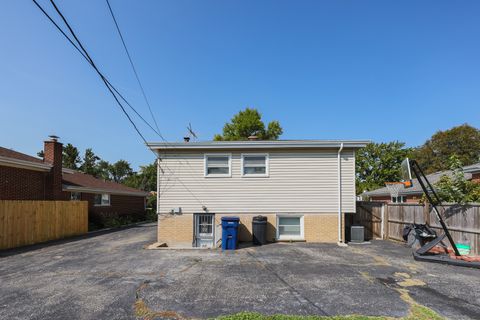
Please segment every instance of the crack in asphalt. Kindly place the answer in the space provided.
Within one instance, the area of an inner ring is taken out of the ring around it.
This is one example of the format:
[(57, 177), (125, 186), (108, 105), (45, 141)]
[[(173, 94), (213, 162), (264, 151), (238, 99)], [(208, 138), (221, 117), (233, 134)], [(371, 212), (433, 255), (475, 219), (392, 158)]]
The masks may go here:
[(324, 316), (328, 316), (330, 315), (318, 306), (312, 301), (304, 296), (296, 289), (291, 285), (274, 270), (267, 265), (264, 261), (257, 257), (248, 249), (247, 248), (246, 253), (256, 261), (262, 265), (264, 269), (268, 271), (272, 274), (282, 283), (289, 288), (295, 298), (302, 304), (307, 303), (314, 307), (315, 308)]

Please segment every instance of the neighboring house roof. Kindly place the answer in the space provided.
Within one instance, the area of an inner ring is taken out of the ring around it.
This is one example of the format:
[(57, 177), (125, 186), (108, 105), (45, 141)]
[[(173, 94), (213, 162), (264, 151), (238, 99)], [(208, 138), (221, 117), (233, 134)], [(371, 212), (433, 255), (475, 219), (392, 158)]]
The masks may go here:
[(480, 163), (478, 163), (464, 167), (464, 172), (469, 173), (480, 173)]
[[(423, 194), (423, 191), (417, 179), (412, 179), (412, 188), (404, 188), (399, 191), (399, 195), (410, 195)], [(390, 196), (390, 193), (387, 187), (383, 187), (378, 189), (362, 193), (362, 195), (371, 197), (380, 196)], [(426, 176), (428, 180), (432, 185), (439, 181), (442, 176), (451, 174), (451, 171), (443, 171), (430, 174)], [(475, 166), (480, 167), (480, 163), (464, 167), (465, 177), (467, 179), (471, 179), (471, 171), (466, 171), (471, 167)]]
[(17, 167), (27, 169), (39, 171), (46, 171), (46, 172), (50, 171), (52, 166), (50, 164), (44, 163), (42, 159), (37, 158), (9, 149), (0, 146), (0, 165), (4, 165)]
[(244, 141), (215, 141), (181, 142), (151, 142), (146, 145), (152, 149), (177, 149), (181, 150), (204, 149), (252, 149), (295, 148), (338, 148), (343, 144), (343, 148), (361, 148), (371, 142), (366, 140), (252, 140), (248, 140)]
[(0, 146), (0, 156), (3, 157), (11, 158), (26, 161), (40, 163), (44, 163), (42, 159), (25, 154), (15, 151), (11, 149), (8, 149)]
[(111, 181), (107, 181), (93, 177), (93, 176), (72, 170), (71, 169), (69, 173), (64, 170), (62, 178), (63, 189), (67, 191), (88, 192), (92, 193), (101, 192), (107, 192), (113, 194), (133, 195), (140, 196), (145, 196), (150, 193), (133, 188)]
[[(106, 181), (99, 179), (87, 174), (84, 174), (74, 170), (63, 168), (62, 171), (62, 175), (63, 189), (66, 191), (73, 191), (94, 193), (102, 192), (116, 194), (140, 196), (144, 196), (148, 195), (148, 192), (128, 187), (124, 185), (110, 181)], [(9, 149), (0, 146), (0, 164), (35, 170), (50, 171), (52, 167), (50, 164), (44, 163), (42, 159), (34, 157)]]

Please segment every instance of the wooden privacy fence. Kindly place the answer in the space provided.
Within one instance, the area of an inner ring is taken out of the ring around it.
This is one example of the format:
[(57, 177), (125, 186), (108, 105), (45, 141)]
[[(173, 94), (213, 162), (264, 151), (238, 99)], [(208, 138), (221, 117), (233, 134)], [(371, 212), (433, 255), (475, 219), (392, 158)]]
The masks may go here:
[(366, 239), (375, 239), (382, 238), (383, 230), (382, 220), (383, 220), (384, 211), (383, 202), (357, 202), (356, 213), (354, 214), (347, 214), (345, 224), (347, 228), (346, 235), (348, 240), (350, 232), (350, 227), (353, 225), (361, 225), (365, 227), (365, 235)]
[[(414, 204), (404, 203), (388, 204), (380, 202), (357, 202), (357, 214), (352, 214), (347, 216), (346, 225), (348, 227), (352, 225), (364, 225), (367, 239), (372, 239), (379, 238), (403, 241), (402, 234), (405, 225), (413, 223), (428, 223), (432, 228), (436, 229), (439, 233), (443, 232), (438, 220), (430, 205)], [(439, 207), (440, 212), (444, 218), (455, 242), (470, 245), (472, 254), (480, 254), (480, 204), (469, 204), (467, 205), (445, 205), (444, 208)]]
[(5, 249), (12, 248), (78, 235), (85, 234), (88, 230), (88, 203), (85, 201), (20, 201), (0, 200), (0, 249)]

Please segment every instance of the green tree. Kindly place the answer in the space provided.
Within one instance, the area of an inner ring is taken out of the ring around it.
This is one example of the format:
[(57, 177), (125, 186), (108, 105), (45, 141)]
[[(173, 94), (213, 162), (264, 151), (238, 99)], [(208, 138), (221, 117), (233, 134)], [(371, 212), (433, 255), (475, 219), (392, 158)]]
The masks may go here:
[(126, 178), (122, 183), (130, 187), (147, 191), (152, 193), (147, 197), (147, 207), (155, 216), (157, 199), (156, 195), (157, 183), (157, 167), (155, 162), (145, 166), (141, 166), (139, 172), (136, 172)]
[(257, 109), (246, 108), (246, 109), (234, 115), (230, 122), (224, 125), (222, 134), (216, 134), (213, 140), (221, 141), (247, 140), (249, 136), (255, 135), (261, 140), (277, 140), (283, 132), (283, 130), (278, 121), (269, 122), (266, 129), (265, 124), (261, 119), (261, 115)]
[(156, 191), (157, 185), (157, 167), (155, 163), (144, 166), (140, 166), (140, 171), (132, 174), (125, 179), (123, 183), (128, 186), (146, 191)]
[(101, 159), (97, 156), (96, 156), (91, 148), (87, 148), (85, 151), (82, 163), (80, 167), (80, 171), (84, 173), (92, 175), (96, 177), (97, 177), (98, 173), (97, 162)]
[(96, 166), (97, 178), (100, 178), (104, 180), (112, 180), (110, 174), (110, 168), (111, 166), (109, 162), (104, 160), (99, 160)]
[(122, 183), (124, 179), (133, 174), (133, 171), (129, 163), (125, 160), (118, 160), (118, 161), (114, 163), (109, 166), (108, 171), (112, 180), (118, 183)]
[(448, 165), (452, 173), (442, 176), (440, 179), (434, 186), (437, 193), (442, 201), (454, 203), (465, 204), (471, 202), (476, 202), (480, 201), (480, 184), (470, 181), (465, 178), (465, 174), (463, 170), (462, 163), (457, 156), (453, 155), (449, 158)]
[(465, 124), (443, 131), (438, 131), (420, 147), (413, 152), (413, 157), (428, 175), (428, 173), (449, 170), (450, 156), (455, 155), (462, 164), (469, 165), (480, 161), (480, 130), (467, 124)]
[(44, 151), (42, 150), (38, 152), (37, 151), (37, 155), (38, 157), (43, 159), (44, 157)]
[(78, 149), (71, 144), (69, 143), (63, 147), (63, 167), (71, 169), (77, 170), (81, 161)]
[(411, 151), (409, 148), (405, 148), (405, 143), (397, 141), (386, 143), (371, 143), (356, 152), (356, 185), (357, 193), (373, 190), (385, 186), (385, 182), (395, 182), (400, 180), (400, 166), (402, 161), (408, 156)]

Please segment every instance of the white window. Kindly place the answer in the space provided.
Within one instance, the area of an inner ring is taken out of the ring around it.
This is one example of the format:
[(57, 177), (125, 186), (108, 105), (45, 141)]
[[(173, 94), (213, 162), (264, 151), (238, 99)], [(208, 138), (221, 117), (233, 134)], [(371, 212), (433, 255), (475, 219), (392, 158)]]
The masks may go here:
[(404, 203), (405, 201), (405, 200), (404, 196), (400, 196), (394, 197), (392, 196), (391, 198), (391, 202), (394, 203)]
[(71, 192), (70, 196), (70, 200), (74, 201), (78, 201), (81, 200), (81, 193), (79, 192)]
[(209, 154), (205, 156), (205, 177), (231, 177), (231, 155), (227, 154)]
[(303, 216), (287, 215), (282, 216), (277, 216), (277, 240), (304, 240), (304, 229)]
[(268, 154), (242, 154), (242, 176), (249, 177), (249, 176), (258, 177), (267, 177), (269, 173), (268, 172)]
[(95, 194), (94, 199), (94, 205), (97, 206), (109, 206), (110, 204), (110, 194)]

